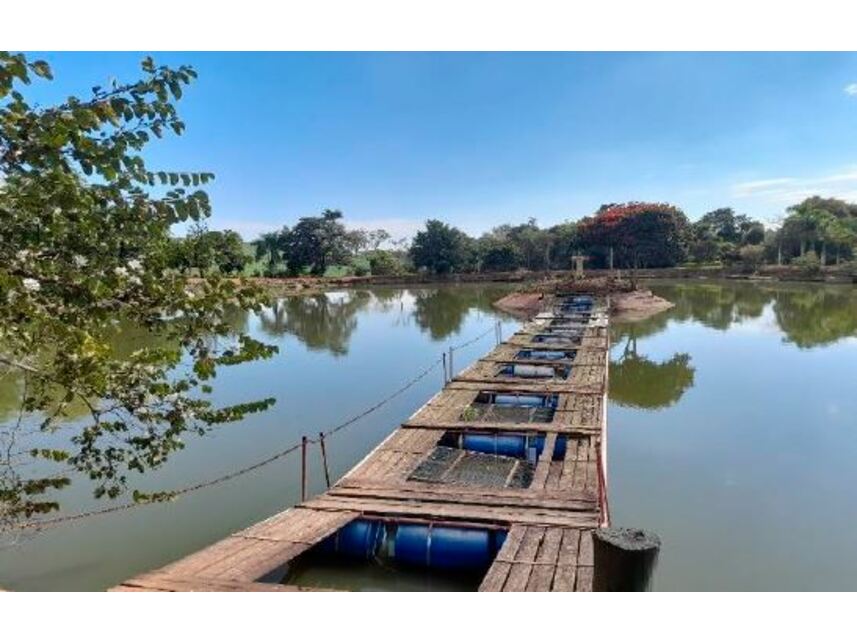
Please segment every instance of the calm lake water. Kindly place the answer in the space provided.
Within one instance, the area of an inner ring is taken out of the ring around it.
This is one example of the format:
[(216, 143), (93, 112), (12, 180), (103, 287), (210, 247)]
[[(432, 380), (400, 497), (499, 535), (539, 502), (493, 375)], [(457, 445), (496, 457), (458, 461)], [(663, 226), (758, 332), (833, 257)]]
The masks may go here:
[(674, 309), (639, 324), (614, 326), (609, 417), (609, 462), (611, 514), (614, 524), (647, 528), (661, 535), (663, 546), (654, 585), (657, 590), (857, 590), (857, 349), (857, 288), (814, 285), (756, 284), (695, 282), (652, 286), (653, 291), (677, 304)]
[[(659, 590), (857, 589), (857, 493), (857, 394), (857, 289), (851, 287), (705, 282), (660, 283), (651, 287), (677, 307), (644, 322), (613, 326), (609, 426), (609, 474), (611, 513), (615, 525), (644, 527), (658, 533), (664, 542), (654, 587)], [(504, 337), (518, 326), (489, 306), (508, 289), (496, 287), (462, 286), (418, 289), (383, 288), (286, 299), (261, 316), (238, 315), (234, 323), (281, 347), (276, 359), (225, 370), (217, 380), (216, 395), (225, 403), (274, 395), (279, 401), (274, 409), (191, 442), (188, 449), (140, 485), (147, 489), (166, 489), (209, 479), (260, 459), (299, 440), (301, 434), (314, 435), (382, 398), (436, 359), (445, 348), (486, 331), (498, 316), (504, 320)], [(55, 529), (0, 552), (0, 585), (12, 589), (100, 589), (193, 551), (296, 502), (299, 492), (299, 457), (297, 453), (249, 475), (164, 505), (144, 507)], [(332, 438), (329, 448), (334, 476), (342, 475), (442, 386), (439, 370), (387, 406)], [(64, 510), (71, 512), (98, 506), (85, 482), (64, 494)], [(493, 343), (490, 335), (456, 355), (456, 371), (488, 351)], [(310, 452), (312, 492), (323, 489), (317, 451)], [(11, 395), (0, 389), (0, 408)], [(408, 589), (424, 581), (401, 580)]]
[[(166, 490), (208, 480), (261, 460), (297, 442), (303, 433), (312, 438), (386, 397), (439, 358), (449, 345), (459, 344), (488, 331), (483, 339), (455, 353), (455, 371), (459, 371), (493, 347), (493, 323), (500, 318), (505, 337), (518, 329), (518, 322), (492, 308), (492, 302), (509, 292), (510, 287), (465, 285), (424, 288), (376, 288), (371, 291), (355, 290), (284, 299), (259, 316), (237, 312), (233, 324), (280, 348), (274, 359), (223, 369), (214, 383), (216, 401), (226, 404), (272, 396), (278, 401), (272, 410), (220, 428), (203, 438), (188, 438), (188, 447), (139, 483), (141, 489)], [(299, 451), (240, 478), (184, 496), (173, 503), (145, 506), (52, 529), (31, 538), (0, 550), (0, 586), (13, 590), (48, 590), (105, 589), (135, 574), (164, 565), (300, 501), (300, 455)], [(328, 454), (333, 478), (343, 475), (443, 386), (440, 367), (382, 408), (329, 439)], [(60, 495), (64, 512), (73, 513), (106, 505), (92, 498), (89, 481), (82, 481)], [(317, 494), (325, 489), (318, 446), (309, 449), (310, 491)], [(0, 391), (0, 421), (7, 421), (17, 398), (14, 382), (2, 381)], [(118, 340), (120, 348), (135, 349), (142, 341), (139, 334), (128, 333)], [(62, 447), (64, 435), (58, 435), (53, 442)]]

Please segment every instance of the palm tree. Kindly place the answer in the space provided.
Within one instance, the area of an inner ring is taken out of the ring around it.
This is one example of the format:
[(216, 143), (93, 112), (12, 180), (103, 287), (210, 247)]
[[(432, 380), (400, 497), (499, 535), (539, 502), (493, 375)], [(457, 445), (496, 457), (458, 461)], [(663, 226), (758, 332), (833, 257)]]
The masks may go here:
[(260, 236), (254, 243), (255, 247), (255, 257), (257, 261), (267, 260), (268, 272), (272, 272), (278, 263), (280, 263), (282, 257), (281, 250), (283, 236), (289, 231), (284, 226), (283, 230), (265, 233)]

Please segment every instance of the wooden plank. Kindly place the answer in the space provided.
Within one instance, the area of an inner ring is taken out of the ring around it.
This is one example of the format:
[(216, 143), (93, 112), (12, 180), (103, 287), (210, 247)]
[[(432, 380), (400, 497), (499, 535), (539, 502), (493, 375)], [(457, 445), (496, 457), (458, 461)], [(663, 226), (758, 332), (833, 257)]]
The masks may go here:
[(245, 538), (247, 545), (243, 550), (208, 567), (201, 569), (198, 573), (199, 577), (246, 581), (253, 581), (290, 561), (310, 548), (310, 544), (260, 540), (249, 538)]
[(424, 453), (431, 450), (441, 438), (443, 434), (443, 430), (433, 430), (429, 427), (421, 427), (417, 431), (403, 431), (399, 429), (392, 434), (390, 438), (378, 451), (389, 451), (409, 453)]
[(557, 413), (553, 422), (549, 423), (530, 423), (526, 422), (512, 423), (489, 421), (482, 422), (478, 421), (463, 421), (443, 422), (437, 421), (425, 422), (417, 420), (410, 420), (401, 426), (402, 430), (439, 429), (454, 431), (483, 431), (488, 430), (502, 432), (513, 432), (517, 433), (528, 432), (560, 433), (567, 434), (591, 434), (600, 432), (600, 426), (584, 425), (574, 425), (562, 422), (563, 418), (562, 413)]
[(551, 588), (563, 533), (563, 529), (555, 528), (547, 529), (536, 559), (537, 565), (534, 566), (527, 584), (526, 591), (548, 592)]
[(554, 569), (554, 576), (551, 591), (558, 592), (571, 592), (575, 591), (578, 569), (577, 565), (557, 565)]
[(525, 379), (505, 378), (501, 381), (475, 378), (467, 379), (457, 377), (448, 385), (457, 389), (480, 391), (490, 387), (491, 390), (498, 392), (515, 392), (524, 391), (535, 394), (556, 394), (563, 393), (597, 395), (602, 395), (605, 390), (604, 384), (594, 385), (582, 385), (571, 383), (538, 383)]
[[(592, 530), (599, 525), (597, 461), (600, 435), (603, 429), (609, 341), (606, 312), (596, 306), (590, 317), (552, 312), (538, 317), (461, 373), (325, 494), (252, 526), (156, 572), (129, 580), (115, 591), (296, 591), (282, 585), (253, 582), (296, 557), (358, 516), (510, 527), (506, 541), (480, 584), (480, 591), (591, 591), (593, 566)], [(431, 452), (445, 432), (469, 430), (544, 434), (546, 440), (529, 489), (451, 485), (406, 480), (415, 467)], [(558, 395), (558, 403), (551, 422), (525, 423), (462, 420), (462, 414), (480, 392)], [(497, 376), (499, 363), (573, 365), (569, 379), (540, 380)], [(516, 357), (521, 348), (574, 351), (573, 357), (555, 361)], [(557, 344), (533, 342), (535, 334), (549, 334), (564, 327), (581, 329), (580, 335)], [(558, 435), (569, 441), (562, 461), (552, 460)]]
[(480, 584), (478, 591), (483, 592), (498, 592), (502, 590), (513, 564), (496, 560), (491, 566)]
[(528, 582), (533, 569), (533, 565), (525, 563), (513, 563), (511, 567), (509, 574), (503, 589), (504, 592), (521, 592), (525, 591)]
[(300, 507), (296, 507), (275, 517), (275, 519), (266, 521), (253, 526), (239, 533), (241, 535), (265, 539), (314, 544), (343, 526), (359, 515), (354, 511), (328, 512), (320, 512)]
[(503, 589), (504, 592), (520, 592), (526, 589), (530, 578), (539, 549), (546, 532), (543, 527), (528, 527), (515, 557), (515, 562), (511, 568), (505, 585)]
[(159, 571), (175, 574), (181, 574), (194, 575), (202, 569), (218, 562), (240, 551), (247, 546), (243, 539), (230, 536), (221, 540), (201, 550), (163, 567)]
[(534, 562), (539, 551), (539, 548), (546, 533), (545, 527), (527, 527), (527, 529), (515, 558), (515, 562)]
[(513, 525), (509, 530), (504, 544), (498, 552), (495, 561), (514, 562), (523, 539), (527, 531), (527, 527), (522, 525)]
[(560, 482), (563, 470), (564, 462), (560, 461), (554, 461), (549, 464), (549, 472), (544, 486), (545, 490), (558, 490), (560, 487)]
[(509, 524), (516, 523), (538, 525), (589, 528), (597, 528), (600, 518), (598, 512), (592, 511), (575, 512), (537, 508), (513, 507), (496, 507), (474, 504), (453, 505), (444, 503), (424, 502), (393, 501), (378, 499), (367, 500), (329, 495), (325, 495), (306, 502), (303, 506), (317, 509), (339, 511), (357, 511), (368, 514), (378, 514), (388, 516), (412, 516), (431, 519), (483, 521), (498, 524)]
[(594, 566), (594, 554), (593, 533), (591, 530), (581, 531), (580, 540), (580, 545), (578, 559), (578, 566)]
[[(542, 497), (534, 493), (526, 494), (513, 494), (491, 493), (495, 488), (480, 488), (478, 492), (465, 487), (451, 487), (447, 485), (438, 485), (436, 490), (421, 489), (417, 490), (389, 487), (335, 487), (327, 493), (334, 497), (360, 498), (369, 500), (376, 499), (399, 500), (421, 502), (437, 502), (455, 504), (475, 504), (499, 507), (531, 507), (569, 511), (595, 511), (597, 497), (591, 494), (574, 497), (569, 494), (562, 496), (553, 493), (550, 497)], [(507, 490), (498, 488), (497, 491)]]
[(547, 479), (555, 448), (557, 437), (555, 433), (546, 434), (544, 445), (538, 461), (536, 467), (530, 487), (537, 490), (544, 488)]
[(308, 588), (270, 583), (260, 583), (198, 577), (190, 575), (176, 576), (157, 572), (139, 575), (108, 591), (156, 591), (179, 592), (230, 592), (234, 591), (249, 592), (285, 592), (308, 591), (330, 591), (322, 589)]
[(582, 566), (577, 568), (577, 576), (575, 588), (575, 591), (580, 592), (593, 592), (593, 567), (586, 567)]
[(578, 562), (580, 543), (580, 530), (574, 529), (564, 529), (563, 535), (559, 551), (558, 564), (565, 565), (572, 565), (576, 566)]
[(557, 591), (570, 592), (575, 590), (576, 585), (578, 562), (580, 539), (580, 531), (573, 529), (565, 529), (562, 533), (562, 538), (558, 554), (557, 564), (554, 575), (552, 590)]

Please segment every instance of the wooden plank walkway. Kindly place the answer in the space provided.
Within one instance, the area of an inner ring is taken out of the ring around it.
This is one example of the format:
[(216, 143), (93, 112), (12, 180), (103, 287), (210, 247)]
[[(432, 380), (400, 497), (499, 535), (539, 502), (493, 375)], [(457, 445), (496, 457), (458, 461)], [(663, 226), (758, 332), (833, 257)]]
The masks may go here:
[[(481, 359), (463, 371), (326, 492), (160, 569), (125, 581), (114, 591), (311, 591), (317, 588), (290, 586), (276, 582), (289, 563), (356, 518), (505, 529), (507, 536), (480, 584), (479, 591), (591, 591), (593, 575), (592, 530), (606, 523), (606, 491), (601, 484), (606, 441), (605, 422), (608, 355), (608, 321), (603, 304), (595, 298), (591, 314), (562, 313), (560, 297), (546, 298), (546, 310)], [(455, 474), (473, 452), (461, 446), (454, 460), (436, 481), (413, 476), (415, 469), (445, 447), (474, 434), (529, 436), (541, 440), (541, 453), (535, 461), (515, 460), (507, 477), (499, 482)], [(550, 411), (509, 411), (490, 402), (497, 395), (550, 396)], [(542, 379), (500, 373), (511, 364), (555, 368), (555, 376)], [(528, 351), (567, 351), (556, 360), (529, 357)], [(512, 485), (516, 473), (529, 466), (529, 485)]]

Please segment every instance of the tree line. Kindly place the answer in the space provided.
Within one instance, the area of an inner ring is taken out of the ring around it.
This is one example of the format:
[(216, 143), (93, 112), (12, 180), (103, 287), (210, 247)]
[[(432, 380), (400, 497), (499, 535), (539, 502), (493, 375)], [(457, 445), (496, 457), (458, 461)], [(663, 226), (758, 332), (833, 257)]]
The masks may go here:
[(838, 199), (813, 196), (787, 209), (780, 225), (770, 226), (728, 207), (716, 208), (692, 223), (680, 208), (666, 203), (629, 202), (605, 204), (590, 216), (548, 227), (540, 227), (534, 218), (518, 225), (502, 224), (476, 238), (439, 219), (430, 219), (412, 239), (393, 240), (386, 230), (347, 229), (341, 210), (325, 210), (318, 215), (301, 218), (294, 226), (266, 233), (247, 245), (235, 231), (211, 231), (198, 224), (185, 237), (173, 240), (172, 266), (184, 272), (195, 270), (259, 276), (325, 275), (334, 266), (340, 274), (391, 275), (423, 271), (438, 274), (526, 270), (539, 271), (570, 269), (575, 254), (586, 256), (588, 268), (638, 269), (692, 265), (721, 265), (753, 270), (764, 264), (795, 265), (809, 270), (853, 260), (857, 243), (857, 205)]

